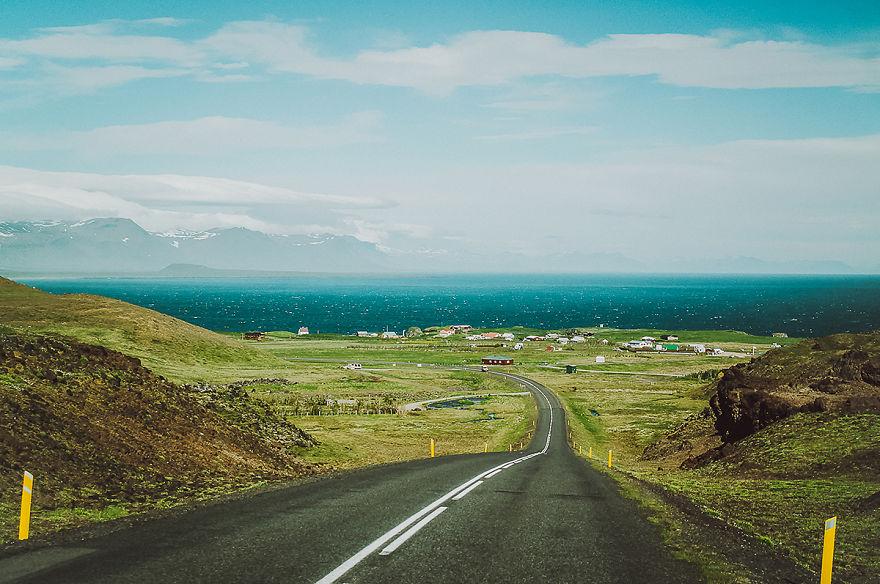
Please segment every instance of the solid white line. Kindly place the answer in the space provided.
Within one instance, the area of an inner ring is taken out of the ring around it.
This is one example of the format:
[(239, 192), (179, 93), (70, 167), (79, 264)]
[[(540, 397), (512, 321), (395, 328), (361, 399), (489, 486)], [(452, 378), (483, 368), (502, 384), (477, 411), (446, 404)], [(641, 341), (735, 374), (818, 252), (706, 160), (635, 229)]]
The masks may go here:
[(415, 523), (420, 521), (429, 513), (436, 512), (425, 524), (442, 511), (435, 511), (444, 503), (491, 474), (509, 467), (512, 464), (546, 453), (550, 446), (553, 426), (553, 412), (552, 405), (546, 394), (531, 381), (501, 373), (500, 375), (513, 379), (534, 389), (542, 396), (547, 403), (549, 412), (548, 435), (543, 449), (539, 451), (493, 467), (481, 473), (455, 488), (414, 514), (373, 541), (321, 579), (315, 584), (333, 584), (342, 576), (367, 557)]
[(494, 476), (500, 473), (504, 469), (501, 469), (494, 471), (483, 478), (487, 479), (491, 478)]
[(392, 553), (416, 533), (431, 521), (447, 509), (447, 507), (439, 507), (426, 517), (421, 520), (400, 536), (380, 552), (380, 555), (388, 555)]
[(484, 483), (481, 479), (469, 487), (452, 498), (453, 501), (458, 501), (464, 497), (473, 490)]

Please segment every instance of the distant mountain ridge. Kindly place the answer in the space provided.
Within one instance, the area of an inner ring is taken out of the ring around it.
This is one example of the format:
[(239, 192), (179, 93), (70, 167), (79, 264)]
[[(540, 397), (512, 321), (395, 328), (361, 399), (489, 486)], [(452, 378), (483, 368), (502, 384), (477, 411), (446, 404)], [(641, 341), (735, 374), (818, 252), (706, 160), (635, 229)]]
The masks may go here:
[(151, 233), (129, 219), (108, 218), (76, 222), (0, 222), (0, 268), (7, 270), (74, 273), (119, 272), (145, 272), (158, 271), (175, 264), (194, 264), (216, 269), (237, 270), (348, 272), (355, 271), (381, 271), (388, 268), (388, 257), (374, 245), (349, 236), (327, 235), (309, 235), (297, 236), (271, 235), (242, 228), (216, 229), (200, 232)]
[(457, 252), (437, 251), (391, 250), (349, 235), (322, 234), (302, 235), (274, 235), (239, 227), (211, 229), (204, 231), (149, 232), (132, 220), (123, 218), (99, 218), (83, 221), (28, 221), (0, 222), (0, 271), (7, 274), (37, 274), (147, 275), (163, 277), (235, 276), (270, 275), (285, 273), (379, 273), (402, 272), (426, 273), (675, 273), (776, 274), (852, 274), (857, 272), (844, 262), (832, 260), (788, 261), (770, 261), (742, 256), (719, 259), (683, 259), (672, 257), (649, 260), (634, 259), (621, 254), (596, 251), (559, 252), (542, 255), (464, 249)]

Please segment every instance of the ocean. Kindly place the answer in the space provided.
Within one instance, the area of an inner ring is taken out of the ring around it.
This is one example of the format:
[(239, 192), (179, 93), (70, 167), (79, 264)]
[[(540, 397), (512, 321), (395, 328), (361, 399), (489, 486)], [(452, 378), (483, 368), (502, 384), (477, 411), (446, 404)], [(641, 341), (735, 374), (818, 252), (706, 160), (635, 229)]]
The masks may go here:
[(401, 330), (411, 326), (462, 324), (490, 327), (524, 326), (549, 329), (601, 325), (620, 328), (697, 329), (741, 330), (759, 335), (782, 331), (792, 336), (817, 336), (840, 332), (859, 332), (880, 328), (880, 276), (580, 275), (465, 275), (340, 276), (335, 275), (274, 278), (163, 279), (24, 279), (26, 283), (54, 293), (86, 293), (104, 295), (151, 308), (216, 331), (293, 330), (306, 325), (313, 332), (351, 333), (358, 330)]

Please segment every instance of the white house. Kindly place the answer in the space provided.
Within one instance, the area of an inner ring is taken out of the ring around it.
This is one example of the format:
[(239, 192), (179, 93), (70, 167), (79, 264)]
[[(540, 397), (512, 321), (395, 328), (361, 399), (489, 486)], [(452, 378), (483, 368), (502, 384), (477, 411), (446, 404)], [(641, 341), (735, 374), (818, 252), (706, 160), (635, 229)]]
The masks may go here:
[(571, 342), (576, 343), (580, 343), (585, 342), (586, 338), (585, 337), (580, 335), (576, 335), (571, 338)]
[(298, 335), (301, 336), (309, 335), (309, 328), (305, 326), (301, 326), (298, 330)]
[(371, 335), (371, 333), (367, 331), (357, 331), (356, 336), (359, 337), (370, 337)]
[(381, 338), (386, 339), (395, 339), (399, 338), (399, 334), (393, 331), (386, 331), (381, 334)]
[(511, 341), (515, 339), (515, 335), (513, 333), (507, 332), (501, 335), (501, 336), (504, 340)]

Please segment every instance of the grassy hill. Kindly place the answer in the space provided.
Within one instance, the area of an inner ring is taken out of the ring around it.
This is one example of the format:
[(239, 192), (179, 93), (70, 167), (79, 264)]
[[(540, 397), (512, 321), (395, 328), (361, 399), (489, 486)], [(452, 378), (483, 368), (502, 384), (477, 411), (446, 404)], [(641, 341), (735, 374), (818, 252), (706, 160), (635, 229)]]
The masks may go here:
[(263, 403), (232, 387), (181, 387), (147, 370), (139, 360), (112, 350), (59, 337), (0, 333), (0, 458), (0, 542), (11, 539), (15, 532), (19, 486), (23, 470), (35, 474), (33, 533), (39, 536), (59, 527), (118, 516), (194, 498), (207, 498), (214, 494), (273, 479), (283, 479), (311, 472), (293, 453), (311, 445), (313, 440)]
[(109, 298), (87, 295), (53, 295), (0, 277), (0, 325), (24, 332), (65, 335), (87, 343), (99, 344), (138, 358), (153, 371), (179, 381), (188, 381), (202, 379), (220, 380), (246, 377), (250, 371), (257, 375), (285, 368), (284, 362), (270, 354), (245, 345), (236, 339), (215, 333), (161, 313)]

